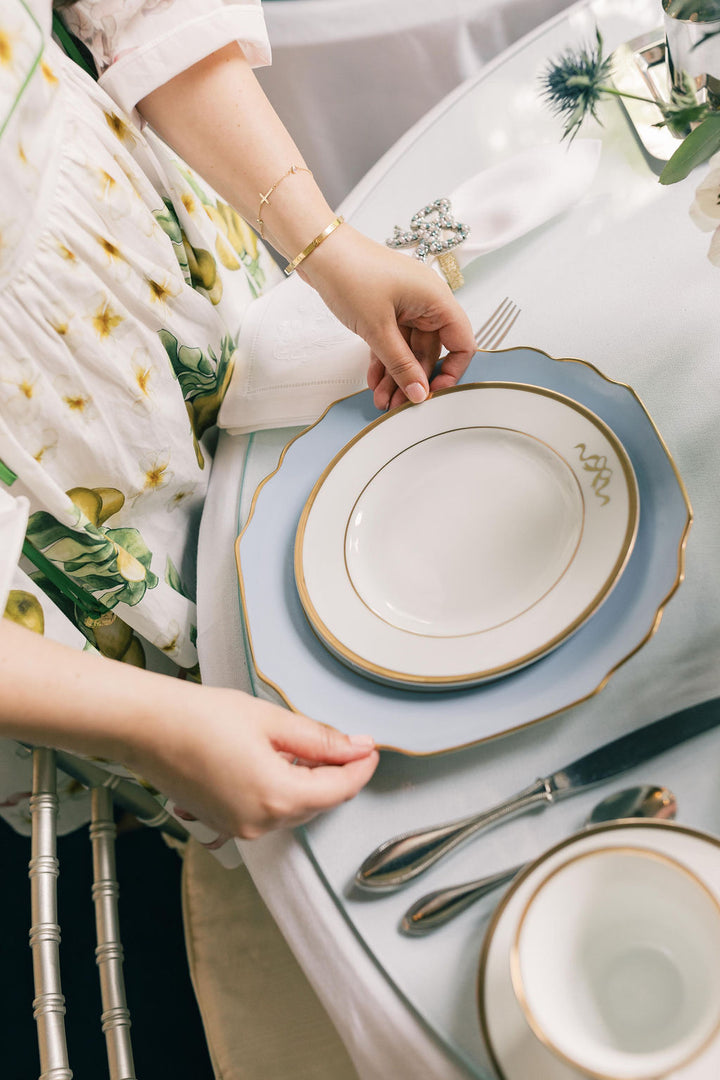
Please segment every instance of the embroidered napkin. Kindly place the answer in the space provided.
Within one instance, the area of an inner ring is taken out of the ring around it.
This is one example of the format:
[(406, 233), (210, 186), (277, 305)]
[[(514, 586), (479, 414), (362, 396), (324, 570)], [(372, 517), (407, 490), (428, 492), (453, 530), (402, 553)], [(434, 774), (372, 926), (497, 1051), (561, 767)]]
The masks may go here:
[[(236, 434), (269, 428), (302, 425), (315, 421), (327, 406), (342, 397), (365, 388), (370, 348), (330, 313), (316, 292), (295, 274), (250, 305), (243, 320), (233, 375), (219, 414), (218, 425)], [(590, 186), (598, 166), (601, 144), (596, 140), (578, 140), (570, 146), (550, 144), (532, 148), (468, 179), (449, 195), (454, 218), (470, 226), (470, 235), (454, 252), (460, 267), (518, 238), (577, 202)], [(419, 208), (409, 207), (408, 218)]]

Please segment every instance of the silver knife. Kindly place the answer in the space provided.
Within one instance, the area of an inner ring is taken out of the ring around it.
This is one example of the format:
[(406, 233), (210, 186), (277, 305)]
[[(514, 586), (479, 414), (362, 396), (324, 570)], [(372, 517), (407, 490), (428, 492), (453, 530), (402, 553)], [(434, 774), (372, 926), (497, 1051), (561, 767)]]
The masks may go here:
[(356, 874), (355, 883), (365, 889), (389, 890), (409, 882), (472, 835), (512, 815), (556, 802), (618, 775), (633, 767), (662, 753), (695, 736), (720, 725), (720, 698), (714, 698), (646, 725), (595, 750), (548, 776), (541, 778), (511, 798), (481, 813), (442, 825), (409, 832), (385, 841), (367, 857)]

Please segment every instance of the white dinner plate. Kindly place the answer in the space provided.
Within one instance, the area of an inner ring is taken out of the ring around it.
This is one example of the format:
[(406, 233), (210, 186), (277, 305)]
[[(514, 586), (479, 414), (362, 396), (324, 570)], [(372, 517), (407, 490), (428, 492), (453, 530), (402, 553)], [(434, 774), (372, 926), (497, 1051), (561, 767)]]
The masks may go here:
[(638, 528), (638, 489), (627, 453), (611, 429), (586, 407), (558, 392), (520, 383), (488, 382), (441, 390), (420, 406), (402, 408), (373, 422), (338, 453), (314, 486), (299, 522), (295, 550), (295, 578), (303, 608), (316, 634), (339, 659), (375, 680), (425, 689), (446, 689), (478, 683), (521, 667), (546, 654), (577, 630), (609, 595), (628, 559)]
[[(547, 874), (570, 857), (600, 847), (631, 846), (662, 853), (679, 861), (690, 870), (720, 899), (720, 839), (697, 830), (666, 821), (623, 821), (594, 827), (570, 837), (543, 854), (513, 884), (500, 902), (486, 933), (481, 953), (478, 986), (478, 1006), (481, 1029), (499, 1080), (583, 1080), (584, 1075), (559, 1058), (532, 1033), (512, 986), (510, 955), (518, 923), (534, 889)], [(678, 1080), (703, 1080), (720, 1075), (720, 1040), (716, 1039), (705, 1051), (673, 1076)]]

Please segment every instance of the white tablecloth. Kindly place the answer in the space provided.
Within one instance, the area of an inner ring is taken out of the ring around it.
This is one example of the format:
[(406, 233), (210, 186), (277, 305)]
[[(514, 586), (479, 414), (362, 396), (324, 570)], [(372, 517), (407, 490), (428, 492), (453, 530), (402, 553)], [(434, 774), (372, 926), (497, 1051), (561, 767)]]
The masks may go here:
[(567, 0), (292, 0), (276, 0), (263, 6), (273, 52), (273, 66), (257, 72), (262, 86), (305, 156), (330, 204), (336, 206), (395, 140), (458, 84), (478, 73), (486, 62), (548, 17), (568, 6)]
[[(342, 893), (360, 859), (381, 840), (415, 824), (444, 820), (491, 804), (600, 742), (720, 691), (720, 501), (717, 497), (720, 445), (716, 435), (720, 398), (717, 304), (720, 272), (704, 258), (708, 240), (688, 219), (697, 174), (671, 189), (661, 188), (649, 171), (615, 103), (602, 108), (604, 152), (596, 183), (586, 199), (562, 218), (470, 267), (460, 298), (477, 326), (506, 294), (522, 307), (522, 316), (504, 345), (530, 344), (557, 356), (578, 356), (636, 387), (665, 438), (689, 489), (696, 516), (689, 543), (686, 582), (669, 605), (658, 633), (594, 700), (527, 731), (461, 754), (423, 761), (385, 755), (375, 779), (359, 797), (309, 827), (311, 847), (336, 895)], [(421, 892), (529, 857), (579, 825), (596, 793), (502, 827), (456, 853), (410, 891), (363, 904), (343, 899), (356, 930), (348, 925), (298, 840), (278, 834), (244, 847), (245, 859), (266, 901), (338, 1027), (364, 1080), (443, 1080), (485, 1075), (472, 993), (479, 948), (480, 917), (469, 913), (424, 942), (402, 939), (396, 930), (399, 915)], [(393, 222), (467, 176), (524, 146), (557, 138), (559, 129), (537, 101), (537, 71), (568, 44), (591, 37), (596, 17), (610, 46), (652, 26), (658, 15), (655, 0), (595, 0), (556, 20), (455, 93), (394, 148), (349, 197), (346, 209), (359, 227), (382, 240)], [(249, 684), (241, 642), (233, 543), (246, 440), (221, 438), (201, 533), (199, 588), (199, 644), (203, 669), (209, 682), (245, 687)], [(632, 776), (671, 784), (679, 798), (682, 821), (720, 831), (719, 735), (705, 736), (702, 752), (692, 743)], [(245, 507), (253, 487), (273, 466), (284, 439), (275, 431), (256, 435), (245, 465)], [(445, 1027), (448, 1052), (440, 1050), (419, 1016)], [(360, 939), (382, 960), (399, 992), (383, 977)]]

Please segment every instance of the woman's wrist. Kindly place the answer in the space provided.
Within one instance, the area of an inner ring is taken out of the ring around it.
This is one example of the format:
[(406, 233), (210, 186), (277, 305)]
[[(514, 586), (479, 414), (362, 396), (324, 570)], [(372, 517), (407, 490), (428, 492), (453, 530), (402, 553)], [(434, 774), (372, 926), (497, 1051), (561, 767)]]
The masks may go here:
[(145, 694), (133, 718), (121, 724), (113, 741), (115, 756), (132, 770), (156, 783), (164, 769), (175, 767), (186, 767), (196, 753), (195, 737), (202, 728), (203, 713), (210, 715), (213, 709), (212, 695), (224, 692), (194, 683), (164, 675), (154, 675), (150, 694)]
[[(334, 230), (301, 264), (296, 271), (305, 281), (318, 291), (322, 291), (323, 285), (335, 281), (339, 270), (353, 267), (367, 244), (375, 246), (374, 242), (360, 233), (345, 220), (342, 225)], [(334, 216), (326, 222), (326, 226), (333, 220)]]
[(298, 172), (293, 175), (291, 183), (287, 183), (277, 190), (269, 207), (265, 207), (263, 219), (265, 239), (282, 255), (290, 261), (312, 241), (336, 216), (317, 186), (311, 175)]

